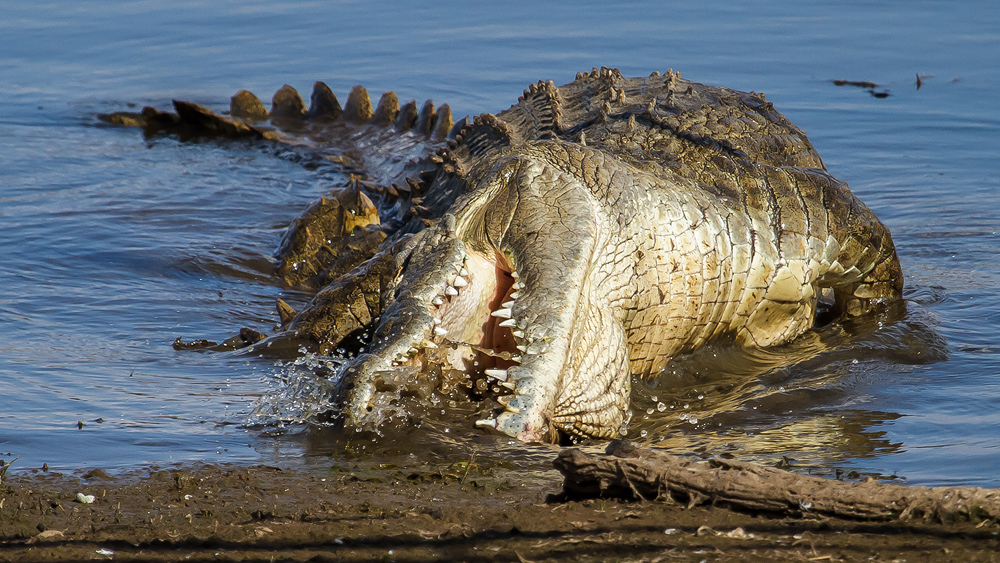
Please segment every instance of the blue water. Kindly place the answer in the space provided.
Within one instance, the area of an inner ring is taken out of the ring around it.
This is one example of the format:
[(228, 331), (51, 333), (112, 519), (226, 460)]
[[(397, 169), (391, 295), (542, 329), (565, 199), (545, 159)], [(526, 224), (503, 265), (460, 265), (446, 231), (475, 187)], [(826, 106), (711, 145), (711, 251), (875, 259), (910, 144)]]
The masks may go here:
[[(891, 229), (904, 267), (909, 303), (907, 316), (816, 360), (751, 377), (730, 390), (695, 368), (642, 394), (666, 405), (647, 423), (638, 409), (635, 439), (679, 452), (728, 450), (748, 459), (790, 458), (810, 464), (905, 478), (910, 483), (1000, 486), (1000, 293), (998, 176), (995, 172), (1000, 146), (1000, 10), (994, 2), (842, 2), (825, 6), (780, 0), (711, 8), (701, 3), (620, 4), (515, 2), (489, 6), (451, 1), (420, 7), (403, 3), (198, 1), (164, 3), (75, 1), (0, 4), (0, 287), (0, 456), (23, 468), (127, 467), (194, 460), (282, 463), (337, 455), (320, 432), (282, 432), (248, 423), (251, 414), (292, 370), (265, 359), (173, 351), (174, 338), (226, 337), (245, 325), (269, 331), (275, 297), (303, 298), (278, 289), (269, 277), (269, 259), (285, 226), (303, 207), (339, 181), (244, 147), (143, 140), (136, 131), (97, 126), (96, 113), (125, 109), (127, 102), (166, 108), (175, 97), (222, 109), (236, 90), (247, 88), (265, 97), (286, 82), (307, 91), (314, 80), (324, 80), (341, 96), (359, 82), (375, 93), (393, 88), (404, 99), (446, 101), (458, 116), (507, 108), (529, 83), (546, 78), (561, 84), (593, 66), (616, 66), (629, 76), (676, 68), (688, 79), (763, 93), (807, 133), (832, 172), (848, 183)], [(880, 99), (830, 79), (869, 80), (892, 95)], [(449, 428), (456, 444), (476, 442), (473, 430)]]

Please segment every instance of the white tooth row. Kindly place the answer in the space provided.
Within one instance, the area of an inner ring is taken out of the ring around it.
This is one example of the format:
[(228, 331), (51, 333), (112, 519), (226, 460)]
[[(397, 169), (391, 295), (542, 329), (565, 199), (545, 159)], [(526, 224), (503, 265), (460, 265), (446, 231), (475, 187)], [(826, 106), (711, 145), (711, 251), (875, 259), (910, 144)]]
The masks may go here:
[[(518, 281), (516, 281), (511, 288), (515, 290), (510, 296), (510, 300), (502, 303), (501, 308), (492, 312), (490, 316), (505, 319), (498, 325), (502, 327), (509, 327), (514, 329), (514, 335), (523, 337), (523, 331), (516, 329), (517, 325), (516, 320), (512, 318), (512, 308), (516, 300), (520, 295), (519, 290), (523, 288), (523, 284)], [(516, 280), (518, 280), (519, 276), (516, 271), (510, 274)]]
[[(512, 333), (515, 337), (523, 339), (525, 336), (525, 332), (517, 327), (517, 323), (513, 316), (512, 308), (516, 300), (520, 295), (519, 290), (523, 289), (523, 284), (518, 280), (519, 276), (516, 271), (510, 274), (516, 280), (512, 287), (513, 291), (510, 295), (510, 300), (502, 303), (501, 308), (492, 312), (491, 316), (505, 320), (499, 323), (499, 326), (512, 328)], [(508, 381), (509, 375), (506, 369), (485, 369), (485, 375), (496, 380), (503, 386), (512, 390), (516, 387), (512, 381)], [(520, 363), (522, 356), (517, 353), (510, 358), (515, 362)], [(526, 353), (527, 345), (517, 345), (518, 350)], [(490, 422), (495, 426), (495, 421), (480, 421), (488, 424), (485, 425), (490, 426)]]
[[(457, 274), (453, 280), (448, 283), (442, 295), (437, 295), (430, 301), (434, 306), (441, 307), (445, 302), (444, 297), (454, 297), (459, 295), (459, 289), (468, 286), (469, 271), (464, 266), (464, 262), (468, 256), (463, 256), (463, 265), (459, 266), (457, 270)], [(439, 316), (433, 318), (434, 326), (433, 332), (435, 336), (445, 336), (448, 332), (445, 328), (441, 327), (442, 321)]]

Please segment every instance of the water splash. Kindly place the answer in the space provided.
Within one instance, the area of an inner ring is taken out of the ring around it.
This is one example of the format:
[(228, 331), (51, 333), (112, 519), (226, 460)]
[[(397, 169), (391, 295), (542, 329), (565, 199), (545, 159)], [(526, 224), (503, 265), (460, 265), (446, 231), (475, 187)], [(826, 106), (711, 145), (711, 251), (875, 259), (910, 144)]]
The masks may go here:
[(254, 402), (245, 422), (249, 427), (280, 430), (299, 425), (312, 426), (328, 426), (333, 424), (334, 417), (339, 410), (335, 398), (335, 393), (348, 359), (343, 357), (318, 355), (314, 353), (304, 353), (300, 356), (287, 362), (277, 361), (274, 372), (264, 378), (267, 390)]

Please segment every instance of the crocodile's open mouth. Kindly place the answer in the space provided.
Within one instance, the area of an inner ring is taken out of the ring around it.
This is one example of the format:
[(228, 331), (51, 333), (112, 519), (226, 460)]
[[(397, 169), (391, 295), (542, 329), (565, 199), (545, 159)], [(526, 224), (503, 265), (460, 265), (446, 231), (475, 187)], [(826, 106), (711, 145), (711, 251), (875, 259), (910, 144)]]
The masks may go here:
[(474, 379), (480, 379), (484, 376), (497, 380), (502, 384), (507, 381), (507, 368), (520, 362), (521, 352), (518, 347), (520, 336), (512, 310), (523, 286), (508, 260), (499, 251), (492, 254), (469, 252), (461, 265), (448, 279), (448, 285), (433, 301), (434, 325), (432, 343), (442, 350), (450, 367), (467, 372)]

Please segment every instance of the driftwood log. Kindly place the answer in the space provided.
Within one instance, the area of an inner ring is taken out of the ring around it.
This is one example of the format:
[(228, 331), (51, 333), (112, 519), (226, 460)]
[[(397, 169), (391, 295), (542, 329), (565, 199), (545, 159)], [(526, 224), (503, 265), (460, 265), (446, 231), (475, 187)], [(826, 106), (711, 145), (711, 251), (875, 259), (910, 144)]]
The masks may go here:
[(703, 504), (711, 504), (740, 510), (799, 516), (813, 514), (860, 520), (885, 521), (921, 520), (948, 523), (963, 521), (1000, 521), (1000, 490), (965, 487), (930, 488), (883, 484), (871, 479), (865, 482), (848, 482), (802, 475), (776, 468), (749, 463), (716, 459), (697, 461), (637, 447), (617, 439), (609, 445), (605, 455), (588, 454), (574, 448), (562, 451), (553, 464), (564, 476), (564, 495), (568, 498), (595, 497), (618, 497), (686, 503), (690, 507)]

